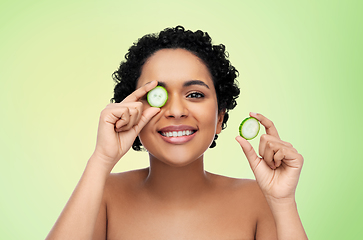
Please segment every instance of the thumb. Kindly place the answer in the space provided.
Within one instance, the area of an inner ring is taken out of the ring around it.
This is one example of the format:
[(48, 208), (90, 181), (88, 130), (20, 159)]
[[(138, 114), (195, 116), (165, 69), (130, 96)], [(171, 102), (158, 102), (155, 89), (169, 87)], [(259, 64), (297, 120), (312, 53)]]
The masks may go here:
[(139, 122), (135, 127), (135, 129), (137, 133), (138, 134), (145, 125), (149, 122), (151, 118), (157, 114), (160, 110), (160, 108), (151, 107), (149, 108), (148, 108), (144, 111), (143, 112)]
[(246, 157), (249, 162), (251, 168), (254, 173), (256, 168), (257, 167), (261, 160), (257, 155), (251, 144), (245, 139), (240, 136), (238, 136), (235, 138), (240, 145)]

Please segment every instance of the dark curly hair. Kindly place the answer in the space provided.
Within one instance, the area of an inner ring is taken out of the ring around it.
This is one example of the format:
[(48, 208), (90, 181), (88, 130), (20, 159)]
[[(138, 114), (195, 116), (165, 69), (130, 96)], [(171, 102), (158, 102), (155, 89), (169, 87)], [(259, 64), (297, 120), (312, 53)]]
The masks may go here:
[[(114, 96), (110, 101), (119, 103), (136, 89), (137, 82), (141, 74), (142, 68), (147, 59), (157, 51), (163, 49), (174, 49), (181, 48), (189, 51), (202, 60), (210, 71), (214, 85), (217, 97), (219, 111), (225, 111), (225, 113), (222, 125), (222, 129), (226, 128), (226, 124), (229, 116), (228, 111), (234, 108), (237, 104), (236, 100), (240, 92), (238, 87), (236, 78), (239, 72), (233, 67), (228, 59), (228, 54), (223, 44), (216, 45), (212, 45), (212, 41), (208, 33), (200, 30), (193, 32), (189, 30), (185, 30), (181, 25), (174, 28), (166, 28), (158, 34), (150, 34), (146, 35), (141, 38), (129, 48), (128, 52), (125, 56), (126, 61), (122, 61), (117, 71), (114, 72), (112, 76), (116, 84), (114, 90)], [(140, 151), (142, 144), (137, 136), (132, 147), (135, 150)], [(211, 148), (216, 146), (217, 135), (216, 134), (214, 140), (210, 147)]]

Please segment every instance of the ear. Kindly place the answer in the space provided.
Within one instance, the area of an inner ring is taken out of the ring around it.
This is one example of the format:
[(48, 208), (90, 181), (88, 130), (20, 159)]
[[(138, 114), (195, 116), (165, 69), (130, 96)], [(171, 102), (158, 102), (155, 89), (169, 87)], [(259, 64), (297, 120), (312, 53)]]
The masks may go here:
[(222, 129), (222, 125), (225, 113), (225, 109), (221, 110), (218, 114), (218, 119), (216, 131), (216, 134), (219, 134), (220, 133)]

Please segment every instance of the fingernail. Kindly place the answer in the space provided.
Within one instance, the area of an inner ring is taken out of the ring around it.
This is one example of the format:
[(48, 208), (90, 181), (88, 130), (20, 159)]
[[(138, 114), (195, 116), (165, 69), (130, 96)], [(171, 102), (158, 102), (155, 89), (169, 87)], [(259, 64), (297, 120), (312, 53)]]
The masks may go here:
[(257, 113), (253, 112), (250, 112), (250, 115), (255, 116), (257, 116)]

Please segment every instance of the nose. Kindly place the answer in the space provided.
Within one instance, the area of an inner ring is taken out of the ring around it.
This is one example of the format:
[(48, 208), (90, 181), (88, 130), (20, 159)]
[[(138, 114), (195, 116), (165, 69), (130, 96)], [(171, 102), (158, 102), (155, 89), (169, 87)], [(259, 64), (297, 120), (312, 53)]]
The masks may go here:
[(169, 96), (169, 97), (164, 107), (166, 109), (165, 113), (165, 117), (169, 118), (173, 118), (177, 119), (180, 118), (187, 117), (189, 113), (181, 96), (175, 95), (170, 96), (171, 94)]

